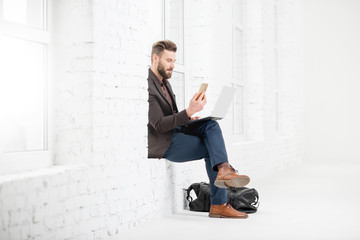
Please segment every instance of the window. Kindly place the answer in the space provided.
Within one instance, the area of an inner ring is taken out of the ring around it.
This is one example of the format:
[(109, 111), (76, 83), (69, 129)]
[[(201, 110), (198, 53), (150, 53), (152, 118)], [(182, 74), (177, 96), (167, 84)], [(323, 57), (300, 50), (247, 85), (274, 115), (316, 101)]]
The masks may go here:
[(185, 108), (185, 101), (186, 93), (185, 88), (186, 84), (186, 80), (185, 55), (185, 42), (184, 38), (185, 32), (185, 10), (184, 0), (164, 0), (164, 33), (166, 39), (170, 40), (176, 43), (177, 47), (175, 68), (171, 80), (171, 85), (176, 96), (176, 100), (178, 107), (179, 112)]
[(244, 135), (244, 117), (245, 113), (244, 94), (245, 89), (244, 78), (244, 57), (243, 48), (244, 50), (243, 37), (244, 33), (243, 28), (243, 1), (234, 1), (233, 6), (233, 47), (233, 64), (232, 71), (233, 73), (232, 84), (236, 89), (236, 93), (234, 98), (233, 107), (233, 132), (234, 140), (238, 141), (242, 139)]
[(165, 8), (165, 24), (164, 22), (165, 30), (165, 39), (168, 39), (176, 43), (178, 48), (176, 56), (177, 56), (177, 63), (184, 65), (184, 0), (164, 0)]
[(232, 85), (236, 88), (236, 92), (234, 102), (234, 109), (233, 113), (234, 115), (233, 120), (234, 118), (233, 130), (233, 134), (237, 136), (240, 136), (244, 134), (244, 105), (243, 101), (244, 101), (243, 85), (238, 85), (234, 84)]
[(49, 142), (48, 97), (48, 58), (49, 40), (50, 38), (47, 23), (47, 0), (0, 0), (0, 88), (1, 116), (0, 157), (0, 174), (32, 169), (50, 165)]
[(278, 6), (275, 2), (273, 9), (273, 35), (274, 33), (273, 42), (273, 57), (274, 55), (273, 65), (274, 75), (273, 73), (274, 79), (274, 94), (275, 100), (274, 98), (275, 106), (274, 112), (275, 118), (275, 129), (276, 131), (280, 131), (280, 100), (280, 92), (279, 71), (279, 39), (278, 32), (279, 34), (278, 24), (279, 26), (278, 19), (279, 14), (278, 10)]
[(183, 73), (174, 71), (171, 80), (171, 85), (174, 91), (174, 93), (176, 96), (176, 101), (179, 112), (180, 111), (184, 109), (185, 109), (185, 74)]

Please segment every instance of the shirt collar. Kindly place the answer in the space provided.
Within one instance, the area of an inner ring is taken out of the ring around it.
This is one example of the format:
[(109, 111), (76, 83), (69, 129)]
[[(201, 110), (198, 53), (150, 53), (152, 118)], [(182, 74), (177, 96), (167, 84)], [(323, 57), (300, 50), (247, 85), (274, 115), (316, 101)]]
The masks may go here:
[(157, 80), (162, 87), (165, 83), (166, 86), (168, 82), (169, 81), (163, 78), (160, 80), (151, 69), (152, 68), (149, 68), (149, 72), (151, 72), (154, 78), (157, 79)]
[(163, 78), (162, 83), (165, 85), (167, 85), (168, 82), (169, 81)]

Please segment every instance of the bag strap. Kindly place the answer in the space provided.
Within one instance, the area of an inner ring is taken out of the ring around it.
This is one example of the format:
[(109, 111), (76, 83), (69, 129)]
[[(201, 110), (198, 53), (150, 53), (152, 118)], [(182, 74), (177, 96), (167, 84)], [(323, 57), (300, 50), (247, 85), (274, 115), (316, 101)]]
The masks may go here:
[(195, 189), (194, 188), (194, 184), (192, 184), (186, 189), (184, 188), (183, 190), (187, 192), (187, 194), (186, 198), (189, 202), (189, 203), (193, 201), (193, 199), (190, 195), (191, 190)]
[(255, 194), (253, 194), (255, 199), (254, 202), (250, 203), (253, 207), (258, 208), (260, 204), (259, 200), (259, 196), (257, 191), (255, 190), (257, 189), (252, 188), (248, 188), (244, 187), (242, 193), (243, 195), (246, 192), (251, 192)]
[(255, 201), (252, 203), (250, 204), (256, 208), (258, 208), (260, 204), (258, 196), (255, 196)]
[[(200, 185), (203, 184), (207, 184), (208, 186), (208, 183), (202, 182), (198, 183), (194, 183), (190, 185), (187, 189), (184, 188), (183, 190), (187, 192), (187, 194), (186, 199), (190, 202), (194, 201), (193, 200), (193, 199), (190, 195), (191, 190), (194, 190), (195, 194), (198, 195), (200, 190)], [(194, 186), (196, 185), (199, 185), (199, 187), (195, 190)], [(195, 191), (197, 190), (198, 192)]]

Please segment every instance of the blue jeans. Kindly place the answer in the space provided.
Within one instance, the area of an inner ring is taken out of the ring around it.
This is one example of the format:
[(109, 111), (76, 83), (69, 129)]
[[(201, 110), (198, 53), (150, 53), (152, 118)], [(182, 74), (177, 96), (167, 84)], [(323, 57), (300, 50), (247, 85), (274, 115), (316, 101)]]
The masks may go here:
[(207, 173), (210, 181), (211, 191), (211, 204), (218, 205), (226, 203), (227, 199), (226, 189), (216, 187), (214, 183), (217, 176), (218, 170), (216, 165), (228, 161), (225, 145), (219, 124), (215, 121), (208, 121), (192, 124), (187, 127), (179, 127), (175, 128), (171, 144), (164, 156), (167, 159), (173, 162), (184, 162), (202, 159), (205, 159)]

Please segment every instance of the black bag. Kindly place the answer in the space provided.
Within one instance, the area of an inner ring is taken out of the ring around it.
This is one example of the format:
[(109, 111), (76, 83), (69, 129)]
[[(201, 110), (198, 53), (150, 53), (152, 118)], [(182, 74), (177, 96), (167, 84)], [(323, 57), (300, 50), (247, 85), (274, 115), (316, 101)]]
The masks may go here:
[[(255, 213), (259, 205), (259, 197), (258, 192), (253, 188), (249, 188), (244, 187), (240, 188), (227, 188), (226, 191), (227, 191), (228, 203), (235, 209), (242, 212), (249, 213)], [(190, 185), (188, 189), (185, 189), (187, 194), (186, 198), (189, 202), (189, 207), (191, 211), (210, 212), (210, 184), (203, 182), (199, 183), (194, 183)], [(195, 193), (197, 197), (194, 201), (190, 194), (191, 190), (194, 190)]]

